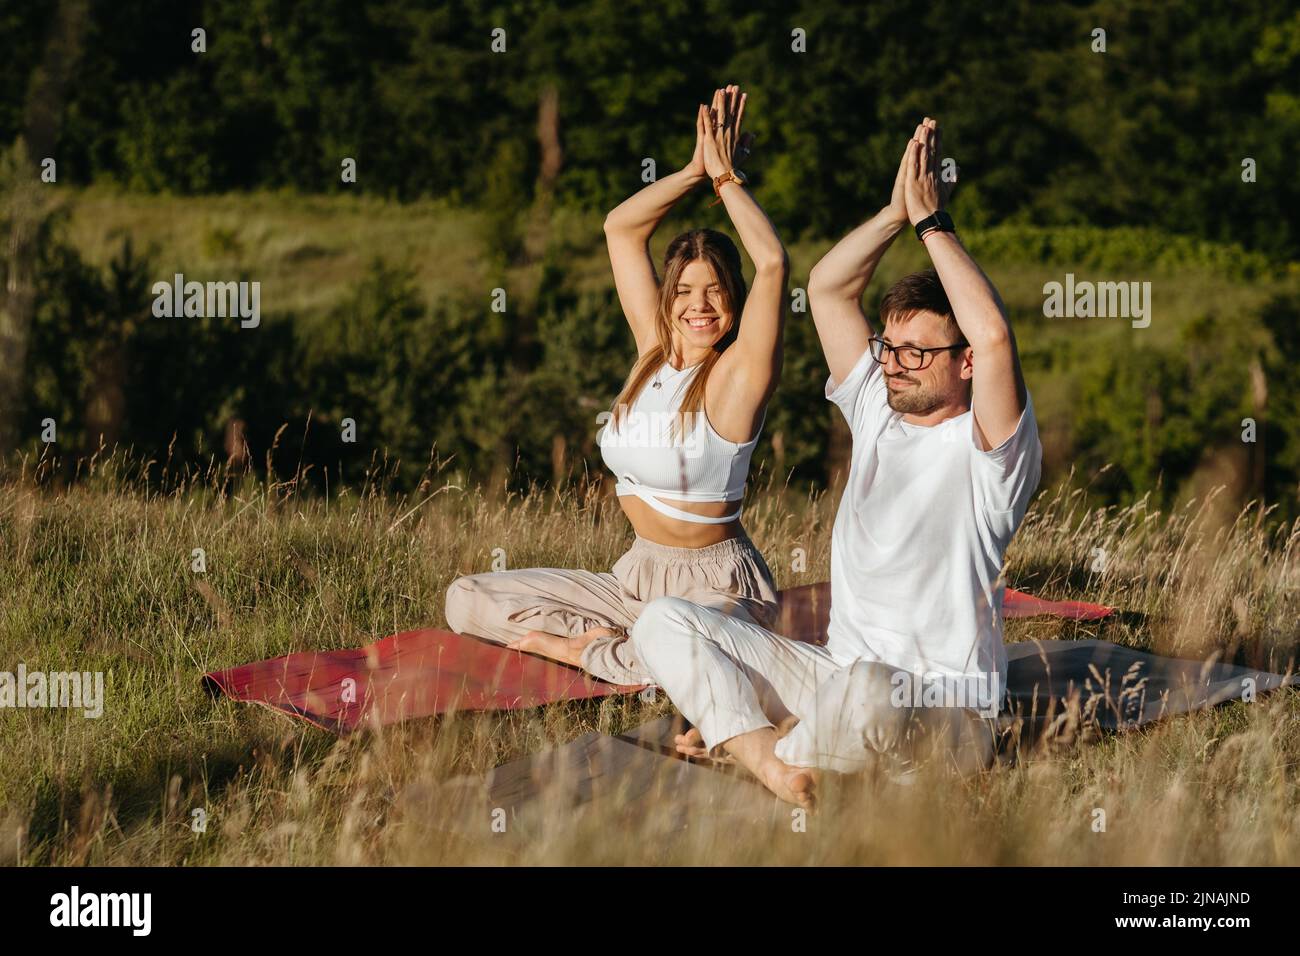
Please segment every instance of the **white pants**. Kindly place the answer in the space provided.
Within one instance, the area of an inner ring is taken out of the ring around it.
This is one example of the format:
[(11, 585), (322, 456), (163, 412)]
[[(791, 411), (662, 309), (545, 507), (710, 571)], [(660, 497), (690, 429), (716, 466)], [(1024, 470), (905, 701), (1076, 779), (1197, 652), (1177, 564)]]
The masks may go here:
[(772, 726), (793, 715), (799, 720), (794, 729), (776, 744), (776, 756), (787, 764), (850, 773), (880, 765), (894, 777), (905, 777), (933, 758), (964, 774), (988, 767), (994, 758), (994, 722), (967, 708), (894, 706), (891, 696), (894, 668), (879, 662), (858, 661), (847, 665), (837, 662), (825, 648), (787, 639), (752, 623), (680, 598), (664, 597), (647, 604), (630, 633), (640, 661), (686, 719), (698, 729), (710, 751), (736, 735)]

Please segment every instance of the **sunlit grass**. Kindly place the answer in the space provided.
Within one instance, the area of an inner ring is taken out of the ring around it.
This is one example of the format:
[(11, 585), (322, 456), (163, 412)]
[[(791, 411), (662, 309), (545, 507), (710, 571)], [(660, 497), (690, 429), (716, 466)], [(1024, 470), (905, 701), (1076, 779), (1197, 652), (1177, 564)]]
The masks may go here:
[[(503, 548), (509, 566), (609, 567), (631, 540), (626, 523), (599, 487), (517, 496), (450, 484), (435, 467), (411, 497), (390, 496), (375, 483), (322, 498), (295, 494), (294, 483), (208, 473), (147, 493), (118, 456), (109, 456), (67, 489), (42, 488), (16, 477), (0, 495), (0, 668), (104, 670), (109, 700), (99, 721), (56, 710), (0, 710), (0, 860), (33, 864), (724, 863), (959, 863), (1218, 864), (1295, 862), (1300, 846), (1296, 766), (1300, 756), (1300, 704), (1293, 692), (1172, 720), (1097, 744), (1061, 745), (969, 781), (928, 778), (906, 790), (871, 779), (845, 779), (827, 787), (823, 810), (796, 833), (784, 811), (749, 825), (704, 813), (683, 824), (669, 793), (629, 820), (616, 799), (556, 818), (543, 834), (493, 834), (484, 815), (481, 837), (446, 832), (452, 818), (467, 811), (473, 781), (498, 763), (594, 732), (617, 733), (672, 710), (666, 702), (627, 697), (498, 715), (455, 715), (342, 739), (251, 705), (208, 699), (199, 686), (203, 672), (299, 650), (348, 647), (400, 629), (442, 625), (443, 590), (457, 574), (489, 569), (493, 548)], [(1252, 666), (1286, 670), (1297, 646), (1296, 528), (1276, 526), (1251, 509), (1224, 525), (1203, 501), (1164, 515), (1146, 505), (1092, 512), (1065, 487), (1040, 496), (1008, 558), (1009, 582), (1049, 598), (1083, 597), (1117, 605), (1127, 616), (1107, 625), (1036, 619), (1009, 622), (1008, 639), (1093, 636), (1190, 658), (1217, 652)], [(827, 578), (833, 499), (756, 488), (745, 521), (783, 587)], [(207, 573), (190, 571), (195, 547), (206, 552)], [(208, 814), (205, 834), (189, 828), (196, 807)], [(806, 550), (806, 571), (794, 571), (793, 549)], [(1093, 831), (1097, 809), (1105, 810), (1106, 831)]]

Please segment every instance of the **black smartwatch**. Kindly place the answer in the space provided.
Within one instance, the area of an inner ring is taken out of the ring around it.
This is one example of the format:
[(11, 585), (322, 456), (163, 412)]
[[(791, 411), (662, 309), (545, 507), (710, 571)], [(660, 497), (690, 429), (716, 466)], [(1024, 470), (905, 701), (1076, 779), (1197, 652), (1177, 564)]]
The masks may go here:
[(955, 232), (955, 227), (951, 217), (945, 210), (939, 210), (930, 216), (917, 222), (915, 226), (916, 234), (919, 240), (923, 240), (926, 234), (932, 231)]

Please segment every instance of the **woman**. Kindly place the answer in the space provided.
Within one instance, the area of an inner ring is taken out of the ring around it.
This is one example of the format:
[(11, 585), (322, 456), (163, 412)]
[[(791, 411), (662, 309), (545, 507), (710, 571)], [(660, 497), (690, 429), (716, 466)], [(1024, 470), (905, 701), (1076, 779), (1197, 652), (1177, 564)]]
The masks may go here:
[[(598, 677), (628, 686), (649, 681), (631, 652), (627, 631), (645, 604), (661, 596), (680, 596), (770, 625), (778, 608), (772, 573), (740, 523), (740, 500), (767, 403), (779, 380), (787, 258), (777, 234), (732, 163), (747, 154), (750, 137), (739, 136), (747, 97), (734, 85), (715, 91), (711, 107), (699, 106), (695, 152), (688, 166), (642, 189), (608, 214), (605, 231), (618, 295), (636, 341), (638, 358), (600, 433), (601, 454), (618, 479), (616, 494), (637, 535), (634, 543), (609, 574), (550, 568), (480, 574), (457, 579), (447, 592), (446, 615), (451, 628), (580, 666)], [(659, 222), (692, 188), (711, 181), (756, 269), (752, 289), (746, 290), (737, 247), (722, 233), (705, 229), (687, 231), (668, 244), (662, 284), (657, 281), (648, 243)]]

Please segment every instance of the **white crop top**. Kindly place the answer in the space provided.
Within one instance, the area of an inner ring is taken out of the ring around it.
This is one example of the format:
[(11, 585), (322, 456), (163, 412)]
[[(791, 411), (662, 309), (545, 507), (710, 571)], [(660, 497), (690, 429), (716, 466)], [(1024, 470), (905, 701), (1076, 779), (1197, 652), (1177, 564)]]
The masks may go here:
[(617, 478), (616, 494), (637, 496), (660, 513), (689, 522), (719, 524), (737, 520), (742, 512), (739, 507), (731, 514), (718, 517), (703, 516), (668, 505), (660, 497), (689, 502), (739, 501), (743, 496), (750, 460), (759, 435), (744, 443), (729, 442), (715, 431), (703, 411), (684, 421), (674, 434), (677, 412), (698, 365), (679, 370), (665, 363), (643, 388), (617, 425), (611, 416), (597, 436), (604, 461)]

